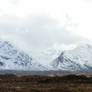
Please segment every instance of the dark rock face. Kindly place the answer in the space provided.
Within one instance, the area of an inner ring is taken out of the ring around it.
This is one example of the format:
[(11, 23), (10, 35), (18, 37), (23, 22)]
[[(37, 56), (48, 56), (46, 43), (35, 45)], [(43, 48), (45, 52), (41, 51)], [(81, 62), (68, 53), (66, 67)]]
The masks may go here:
[(0, 62), (0, 66), (3, 66), (5, 64), (2, 62)]

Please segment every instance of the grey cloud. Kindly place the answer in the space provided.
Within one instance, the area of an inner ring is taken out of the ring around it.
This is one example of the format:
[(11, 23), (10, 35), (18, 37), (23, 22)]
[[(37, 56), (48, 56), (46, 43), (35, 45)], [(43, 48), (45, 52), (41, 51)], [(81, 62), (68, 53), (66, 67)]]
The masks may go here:
[(38, 15), (28, 16), (22, 19), (23, 18), (19, 18), (13, 15), (8, 15), (0, 17), (0, 36), (1, 38), (6, 36), (7, 38), (7, 39), (11, 40), (21, 47), (22, 48), (26, 50), (30, 50), (30, 51), (32, 50), (36, 52), (37, 51), (44, 49), (48, 47), (50, 47), (54, 44), (56, 43), (63, 44), (61, 43), (67, 44), (71, 44), (76, 43), (82, 40), (84, 40), (84, 39), (68, 31), (63, 28), (58, 27), (58, 22), (55, 20), (47, 16), (42, 16)]
[(37, 46), (38, 44), (44, 47), (44, 46), (48, 45), (49, 46), (55, 43), (63, 43), (68, 44), (75, 43), (81, 40), (82, 38), (73, 34), (62, 28), (57, 27), (58, 23), (57, 21), (52, 19), (47, 16), (30, 16), (26, 21), (24, 26), (28, 31), (25, 35), (24, 33), (24, 38), (26, 38), (30, 39), (30, 44), (32, 41), (34, 45)]
[(5, 16), (1, 16), (0, 19), (0, 33), (11, 34), (15, 32), (16, 31), (17, 23), (17, 18), (16, 20), (17, 17), (13, 15), (14, 16), (10, 15), (3, 15)]

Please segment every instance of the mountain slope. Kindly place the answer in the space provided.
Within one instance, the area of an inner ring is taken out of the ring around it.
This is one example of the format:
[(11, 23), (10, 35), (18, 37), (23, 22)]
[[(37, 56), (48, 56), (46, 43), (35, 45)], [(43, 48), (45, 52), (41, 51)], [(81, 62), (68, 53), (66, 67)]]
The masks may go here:
[(78, 46), (77, 47), (72, 49), (73, 50), (66, 50), (62, 52), (61, 53), (58, 57), (54, 60), (53, 61), (51, 64), (54, 69), (61, 70), (92, 70), (92, 45), (87, 44), (83, 44)]
[[(75, 45), (74, 44), (70, 45), (66, 46), (68, 45), (62, 44), (63, 45), (59, 44), (56, 44), (54, 45), (50, 48), (48, 48), (44, 50), (40, 53), (39, 54), (38, 56), (35, 56), (39, 58), (37, 59), (38, 61), (43, 63), (43, 64), (46, 63), (44, 64), (49, 64), (49, 63), (60, 55), (63, 50), (69, 50), (75, 47)], [(45, 62), (43, 62), (43, 61), (44, 61)]]
[(0, 69), (7, 70), (43, 70), (46, 68), (44, 67), (40, 64), (36, 62), (35, 61), (34, 59), (25, 53), (26, 52), (21, 51), (12, 45), (10, 42), (6, 41), (0, 41)]

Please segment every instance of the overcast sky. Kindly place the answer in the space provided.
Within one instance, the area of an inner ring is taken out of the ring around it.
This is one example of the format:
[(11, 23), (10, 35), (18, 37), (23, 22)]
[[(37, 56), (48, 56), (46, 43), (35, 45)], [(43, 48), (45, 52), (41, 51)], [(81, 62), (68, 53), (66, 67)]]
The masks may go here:
[(29, 52), (35, 53), (40, 50), (42, 50), (46, 48), (51, 47), (55, 44), (72, 44), (77, 43), (81, 41), (87, 41), (87, 40), (91, 41), (92, 39), (92, 1), (90, 0), (0, 0), (0, 39), (9, 40), (13, 41), (13, 42), (21, 48)]

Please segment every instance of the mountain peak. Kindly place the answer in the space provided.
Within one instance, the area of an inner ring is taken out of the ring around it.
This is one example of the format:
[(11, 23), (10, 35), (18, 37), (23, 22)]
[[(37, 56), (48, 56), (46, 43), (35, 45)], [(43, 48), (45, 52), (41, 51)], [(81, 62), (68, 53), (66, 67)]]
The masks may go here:
[(0, 41), (0, 69), (3, 69), (12, 70), (10, 69), (15, 70), (34, 70), (38, 69), (39, 70), (43, 68), (44, 70), (45, 68), (40, 64), (35, 62), (35, 60), (30, 56), (23, 51), (18, 49), (12, 44), (10, 43), (12, 42), (6, 41)]
[(61, 53), (52, 63), (52, 66), (62, 70), (62, 69), (69, 70), (74, 70), (72, 69), (77, 70), (84, 69), (88, 69), (88, 65), (90, 67), (92, 67), (92, 61), (91, 63), (92, 59), (92, 45), (88, 44), (82, 44), (80, 45), (79, 45), (75, 48), (71, 49), (73, 50), (66, 50), (62, 52)]

